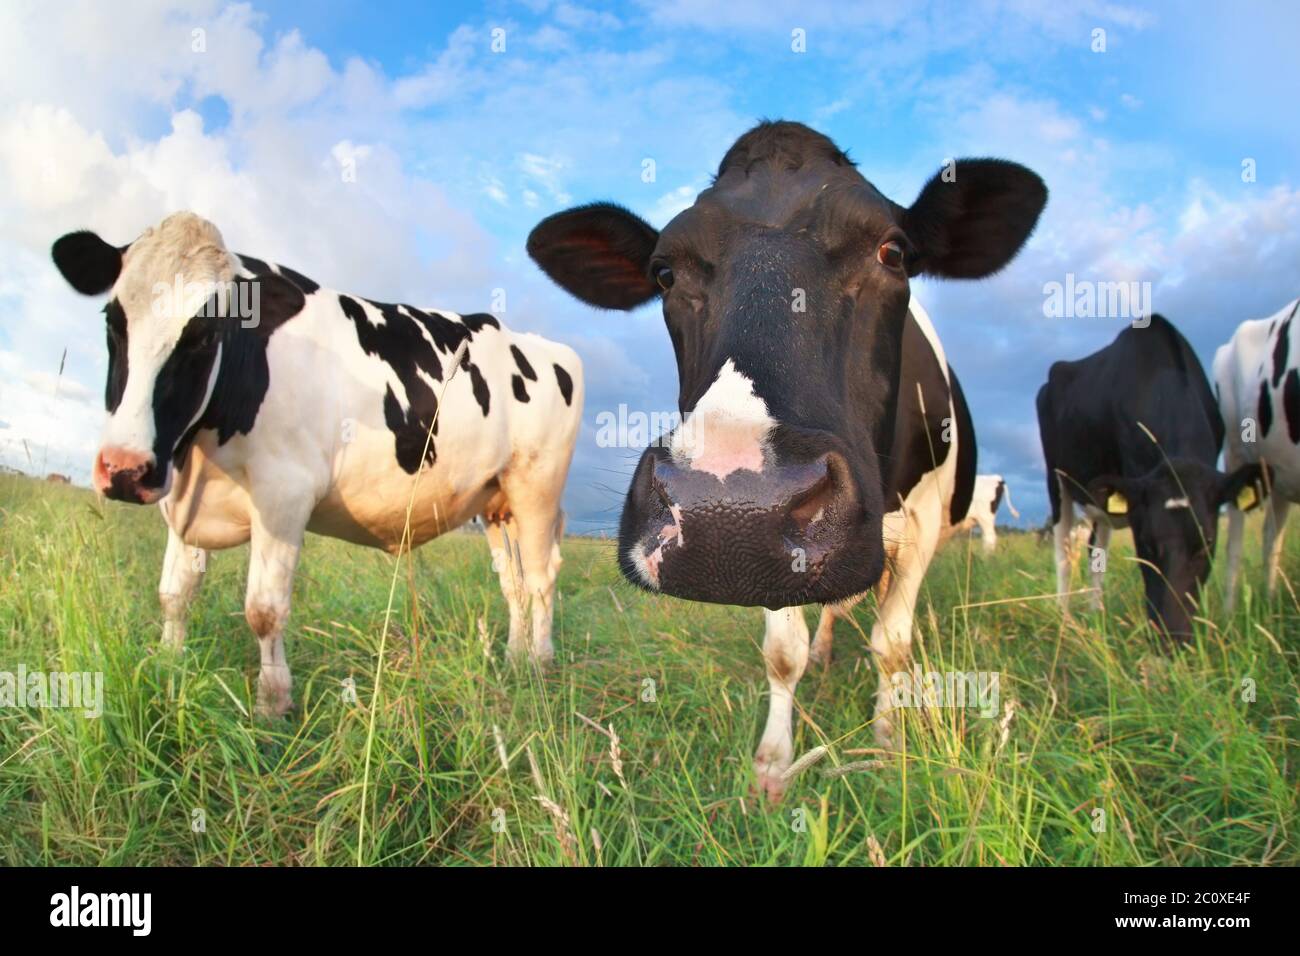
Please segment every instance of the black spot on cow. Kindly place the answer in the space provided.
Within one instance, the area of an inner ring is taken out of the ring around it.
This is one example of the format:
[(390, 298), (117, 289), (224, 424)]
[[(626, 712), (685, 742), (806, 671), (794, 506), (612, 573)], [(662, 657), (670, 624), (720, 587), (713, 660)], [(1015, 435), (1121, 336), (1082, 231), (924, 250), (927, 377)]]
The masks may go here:
[(1283, 395), (1283, 404), (1290, 440), (1294, 443), (1300, 444), (1300, 373), (1296, 368), (1292, 368), (1287, 375)]
[[(259, 277), (256, 300), (249, 285), (253, 281), (237, 276), (227, 315), (220, 314), (213, 299), (203, 313), (191, 319), (158, 375), (152, 395), (156, 428), (154, 450), (160, 472), (174, 448), (176, 467), (182, 467), (199, 429), (215, 430), (220, 445), (252, 430), (271, 381), (266, 349), (272, 334), (304, 309), (305, 301), (301, 290), (285, 279), (269, 274)], [(203, 399), (219, 345), (220, 366), (210, 399), (201, 417), (190, 427)], [(247, 325), (239, 307), (257, 301), (257, 325)]]
[(512, 386), (515, 398), (521, 402), (530, 402), (530, 397), (525, 387), (524, 379), (518, 374), (512, 374)]
[(109, 356), (109, 364), (105, 395), (105, 407), (110, 414), (115, 412), (120, 403), (128, 377), (128, 337), (125, 313), (118, 301), (114, 298), (105, 308), (107, 345)]
[(530, 381), (537, 381), (537, 374), (520, 349), (516, 346), (512, 344), (510, 347), (510, 351), (521, 374)]
[(500, 324), (498, 320), (490, 314), (484, 313), (473, 313), (461, 315), (461, 321), (472, 334), (478, 334), (483, 328), (488, 327), (500, 330)]
[(247, 271), (253, 275), (258, 276), (273, 274), (271, 267), (263, 260), (247, 255), (239, 254), (239, 258)]
[(281, 275), (288, 279), (292, 282), (307, 295), (313, 294), (320, 289), (319, 284), (295, 270), (281, 265), (280, 270)]
[(1258, 403), (1257, 416), (1260, 429), (1260, 437), (1262, 438), (1267, 435), (1271, 427), (1273, 419), (1273, 412), (1268, 381), (1263, 379), (1260, 384), (1260, 393)]
[(995, 516), (1005, 492), (1005, 482), (1000, 480), (996, 487), (994, 496), (990, 504), (990, 512)]
[(487, 383), (477, 365), (469, 361), (468, 351), (462, 362), (462, 366), (470, 375), (473, 394), (482, 411), (484, 417), (488, 416), (490, 404), (490, 391)]
[(949, 365), (948, 373), (956, 421), (956, 437), (958, 441), (957, 462), (953, 493), (950, 505), (950, 520), (954, 525), (965, 518), (972, 502), (977, 468), (977, 448), (973, 423), (969, 408), (956, 375)]
[[(916, 320), (909, 311), (904, 323), (900, 380), (910, 383), (909, 387), (899, 389), (892, 443), (884, 486), (884, 506), (886, 512), (894, 511), (923, 477), (947, 459), (950, 444), (943, 439), (949, 416), (949, 382), (945, 379), (944, 371)], [(955, 492), (950, 512), (958, 513), (957, 521), (967, 513), (973, 491), (974, 457), (968, 462), (959, 462), (959, 470), (969, 473), (969, 481), (959, 480), (958, 487), (965, 491), (964, 500), (959, 503)], [(962, 415), (958, 415), (959, 446), (964, 444)]]
[[(436, 435), (437, 397), (419, 372), (436, 381), (442, 381), (442, 365), (436, 350), (449, 351), (470, 334), (463, 327), (443, 317), (406, 306), (368, 301), (384, 318), (383, 324), (373, 324), (360, 302), (346, 295), (339, 295), (342, 310), (354, 324), (360, 345), (366, 354), (378, 357), (392, 367), (406, 393), (407, 407), (404, 411), (390, 385), (384, 399), (385, 422), (394, 435), (397, 460), (402, 469), (414, 475), (423, 460), (432, 463), (436, 460), (436, 449), (430, 435)], [(421, 332), (421, 325), (427, 330), (435, 345)]]
[(1294, 312), (1282, 324), (1279, 328), (1273, 352), (1273, 362), (1272, 383), (1275, 389), (1280, 385), (1285, 374), (1289, 352), (1289, 332)]
[(571, 377), (567, 371), (557, 363), (553, 363), (558, 386), (567, 407), (571, 404), (573, 391), (573, 382)]

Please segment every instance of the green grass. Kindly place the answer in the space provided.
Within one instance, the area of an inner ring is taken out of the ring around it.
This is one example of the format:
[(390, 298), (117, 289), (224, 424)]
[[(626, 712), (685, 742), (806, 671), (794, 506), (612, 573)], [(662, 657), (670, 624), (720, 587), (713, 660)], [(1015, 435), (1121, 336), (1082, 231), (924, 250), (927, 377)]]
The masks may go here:
[[(297, 708), (289, 720), (252, 719), (258, 649), (242, 617), (246, 549), (214, 554), (194, 608), (184, 657), (159, 654), (158, 573), (166, 535), (158, 511), (98, 502), (88, 492), (0, 476), (0, 670), (102, 671), (106, 712), (97, 720), (63, 709), (0, 709), (0, 864), (510, 864), (563, 865), (869, 864), (881, 855), (889, 865), (1021, 865), (1297, 864), (1297, 605), (1287, 586), (1272, 603), (1255, 591), (1228, 618), (1211, 584), (1206, 633), (1186, 651), (1166, 656), (1140, 623), (1140, 583), (1126, 535), (1116, 535), (1105, 614), (1065, 623), (1051, 600), (1013, 601), (1053, 592), (1051, 550), (1028, 536), (1005, 536), (994, 558), (980, 559), (960, 540), (940, 552), (922, 593), (918, 645), (927, 669), (998, 671), (1003, 702), (1016, 702), (1008, 732), (972, 711), (907, 712), (906, 756), (834, 777), (827, 770), (873, 757), (872, 703), (876, 680), (863, 640), (873, 614), (870, 600), (837, 630), (836, 659), (827, 672), (812, 667), (798, 690), (797, 755), (824, 744), (829, 754), (793, 781), (784, 804), (772, 809), (750, 799), (751, 758), (767, 707), (759, 612), (655, 599), (619, 582), (610, 542), (568, 539), (556, 615), (557, 665), (541, 676), (503, 664), (505, 608), (481, 537), (452, 533), (402, 561), (378, 692), (374, 685), (394, 558), (312, 536), (299, 567), (287, 648)], [(1250, 526), (1244, 581), (1259, 585), (1258, 518)], [(617, 732), (619, 768), (607, 737), (581, 718)], [(1242, 700), (1246, 678), (1255, 681), (1255, 701)], [(1292, 549), (1283, 570), (1300, 565)]]

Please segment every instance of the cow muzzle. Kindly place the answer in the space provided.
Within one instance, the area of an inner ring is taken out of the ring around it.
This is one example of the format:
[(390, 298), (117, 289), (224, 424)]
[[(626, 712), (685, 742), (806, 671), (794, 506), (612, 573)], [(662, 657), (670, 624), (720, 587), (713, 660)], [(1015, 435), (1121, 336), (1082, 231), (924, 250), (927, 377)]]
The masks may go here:
[(706, 602), (775, 608), (844, 598), (868, 589), (880, 575), (882, 563), (879, 514), (872, 518), (863, 504), (846, 459), (836, 451), (826, 451), (807, 460), (765, 465), (760, 472), (742, 468), (720, 479), (713, 473), (679, 465), (662, 449), (654, 448), (643, 455), (625, 505), (620, 533), (620, 565), (632, 583), (681, 598)]
[(169, 468), (164, 475), (159, 476), (154, 455), (116, 446), (104, 446), (97, 454), (92, 473), (93, 484), (97, 491), (109, 498), (120, 501), (143, 504), (156, 503), (169, 492), (171, 477)]

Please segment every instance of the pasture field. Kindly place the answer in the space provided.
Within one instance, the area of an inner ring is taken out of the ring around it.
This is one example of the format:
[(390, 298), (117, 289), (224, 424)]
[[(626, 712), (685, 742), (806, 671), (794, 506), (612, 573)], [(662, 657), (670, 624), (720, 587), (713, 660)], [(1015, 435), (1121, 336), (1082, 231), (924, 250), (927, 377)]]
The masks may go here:
[[(1001, 701), (991, 719), (972, 709), (907, 710), (904, 752), (875, 753), (871, 719), (876, 678), (865, 644), (873, 607), (869, 599), (839, 628), (830, 669), (811, 666), (798, 691), (797, 755), (825, 745), (826, 755), (793, 780), (784, 803), (773, 808), (750, 799), (752, 753), (767, 709), (760, 612), (651, 597), (620, 582), (609, 541), (567, 539), (556, 614), (557, 666), (542, 675), (503, 663), (505, 605), (482, 537), (453, 533), (402, 559), (312, 536), (299, 566), (287, 646), (297, 709), (273, 723), (251, 717), (258, 648), (242, 617), (246, 549), (211, 554), (183, 657), (162, 654), (156, 590), (165, 533), (157, 510), (97, 501), (91, 493), (14, 476), (0, 476), (0, 670), (103, 672), (105, 713), (93, 720), (72, 709), (0, 707), (0, 862), (5, 864), (1016, 865), (1296, 864), (1300, 604), (1287, 583), (1271, 603), (1262, 599), (1258, 517), (1250, 519), (1243, 580), (1256, 586), (1225, 616), (1215, 576), (1208, 593), (1204, 634), (1187, 650), (1167, 656), (1141, 625), (1140, 581), (1127, 534), (1116, 534), (1106, 612), (1064, 622), (1053, 600), (1052, 550), (1029, 535), (1004, 536), (991, 560), (964, 538), (948, 544), (931, 567), (917, 616), (924, 670), (997, 672)], [(1293, 579), (1300, 568), (1294, 537), (1282, 567)]]

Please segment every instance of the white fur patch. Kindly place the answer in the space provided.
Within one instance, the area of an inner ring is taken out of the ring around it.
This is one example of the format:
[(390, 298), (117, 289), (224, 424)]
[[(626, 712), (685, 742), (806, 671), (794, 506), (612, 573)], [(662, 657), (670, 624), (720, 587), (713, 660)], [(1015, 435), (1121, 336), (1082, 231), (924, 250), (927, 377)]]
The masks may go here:
[(721, 481), (736, 470), (746, 469), (761, 472), (769, 434), (775, 424), (764, 401), (755, 393), (752, 380), (737, 370), (732, 359), (727, 359), (713, 383), (672, 437), (670, 449), (674, 462), (680, 467), (711, 473)]
[(641, 544), (635, 544), (630, 550), (629, 555), (638, 575), (647, 586), (655, 590), (659, 590), (659, 564), (662, 558), (662, 545), (654, 550), (651, 554), (647, 554), (646, 549)]
[(1190, 507), (1190, 501), (1186, 496), (1179, 498), (1171, 498), (1166, 501), (1164, 507), (1168, 510), (1186, 509)]

